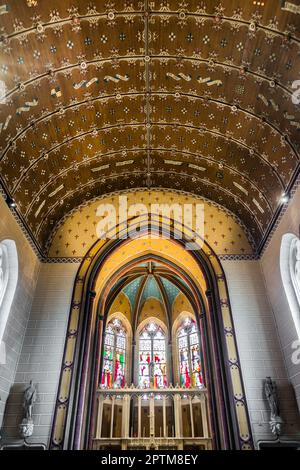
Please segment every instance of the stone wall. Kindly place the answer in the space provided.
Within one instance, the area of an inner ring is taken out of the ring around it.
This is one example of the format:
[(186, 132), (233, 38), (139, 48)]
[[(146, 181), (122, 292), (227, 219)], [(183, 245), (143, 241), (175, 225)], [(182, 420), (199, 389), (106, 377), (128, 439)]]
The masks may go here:
[(269, 413), (268, 406), (263, 393), (263, 381), (266, 376), (270, 376), (277, 381), (283, 418), (285, 422), (284, 431), (285, 438), (291, 436), (300, 438), (300, 419), (292, 387), (290, 383), (282, 354), (275, 318), (267, 295), (263, 276), (260, 261), (223, 261), (222, 263), (228, 283), (231, 304), (244, 382), (252, 429), (255, 442), (266, 439), (274, 439), (269, 429)]
[(294, 351), (292, 344), (297, 338), (296, 331), (283, 285), (281, 277), (279, 261), (282, 236), (286, 233), (292, 233), (299, 236), (300, 214), (300, 186), (288, 207), (273, 236), (262, 258), (261, 263), (265, 279), (267, 290), (272, 306), (277, 323), (282, 352), (284, 357), (289, 379), (293, 385), (297, 399), (300, 411), (300, 364), (293, 364), (292, 359), (292, 354)]
[(0, 194), (0, 240), (11, 239), (15, 241), (18, 255), (19, 269), (17, 288), (11, 308), (3, 339), (6, 346), (6, 363), (0, 366), (0, 428), (2, 424), (3, 416), (9, 394), (14, 383), (17, 364), (18, 363), (33, 298), (39, 270), (40, 263), (13, 216), (7, 206)]
[(22, 411), (22, 394), (31, 378), (37, 385), (37, 402), (35, 406), (33, 419), (35, 424), (34, 434), (30, 441), (43, 443), (47, 444), (50, 433), (61, 365), (72, 292), (78, 264), (42, 264), (39, 277), (35, 296), (27, 328), (20, 359), (15, 378), (14, 389), (8, 404), (5, 419), (5, 433), (11, 437), (16, 437), (17, 433), (16, 425), (20, 422)]

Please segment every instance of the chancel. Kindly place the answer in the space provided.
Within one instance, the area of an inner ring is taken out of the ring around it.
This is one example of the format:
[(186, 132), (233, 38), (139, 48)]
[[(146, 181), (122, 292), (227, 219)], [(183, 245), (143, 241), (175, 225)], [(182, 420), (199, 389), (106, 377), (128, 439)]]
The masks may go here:
[[(3, 0), (0, 6), (0, 449), (94, 450), (108, 464), (135, 465), (134, 451), (183, 451), (195, 451), (300, 448), (300, 79), (300, 0), (202, 0), (117, 0), (84, 1)], [(132, 455), (104, 456), (102, 451), (132, 451)], [(189, 463), (176, 460), (152, 461), (158, 464)]]

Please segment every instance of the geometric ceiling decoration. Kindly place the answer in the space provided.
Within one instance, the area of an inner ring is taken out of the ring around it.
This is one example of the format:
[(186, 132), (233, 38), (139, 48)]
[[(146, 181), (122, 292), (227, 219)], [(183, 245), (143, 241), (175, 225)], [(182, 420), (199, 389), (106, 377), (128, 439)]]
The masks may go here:
[[(184, 293), (190, 290), (183, 280), (165, 267), (153, 261), (152, 262), (138, 265), (121, 278), (121, 284), (125, 285), (117, 296), (110, 309), (110, 313), (121, 312), (128, 311), (128, 306), (124, 298), (128, 299), (131, 309), (131, 315), (125, 314), (133, 325), (138, 323), (145, 307), (147, 311), (146, 303), (150, 301), (150, 312), (146, 311), (146, 316), (157, 317), (161, 317), (159, 310), (163, 307), (167, 315), (169, 324), (172, 324), (172, 313), (177, 299), (177, 304), (182, 303), (176, 306), (177, 310), (183, 311), (183, 305), (190, 304)], [(153, 305), (157, 305), (151, 313)], [(192, 312), (192, 306), (188, 307)], [(154, 299), (156, 303), (151, 302)], [(131, 280), (133, 276), (135, 280)]]
[(256, 250), (260, 251), (283, 206), (282, 196), (290, 193), (299, 173), (300, 113), (297, 81), (299, 77), (300, 14), (291, 5), (299, 2), (227, 0), (206, 2), (197, 0), (109, 1), (44, 1), (8, 0), (0, 8), (0, 99), (0, 165), (1, 185), (6, 196), (16, 204), (15, 211), (41, 252), (45, 250), (50, 225), (54, 227), (66, 214), (86, 201), (110, 192), (138, 188), (162, 188), (186, 191), (219, 204), (236, 215), (249, 230), (255, 242)]
[[(128, 207), (138, 201), (145, 206), (150, 213), (152, 203), (173, 205), (175, 201), (182, 206), (186, 203), (192, 207), (192, 215), (196, 214), (196, 204), (204, 204), (204, 234), (205, 240), (214, 250), (217, 255), (253, 255), (254, 239), (250, 245), (251, 233), (240, 223), (238, 218), (215, 203), (177, 191), (162, 191), (154, 190), (150, 192), (145, 190), (134, 190), (126, 193), (128, 197)], [(47, 245), (47, 258), (63, 259), (68, 258), (82, 258), (97, 239), (96, 227), (100, 220), (97, 211), (99, 204), (108, 204), (114, 206), (117, 214), (119, 195), (115, 193), (106, 197), (98, 198), (81, 205), (60, 219), (60, 223), (52, 228), (50, 224), (39, 229), (45, 232), (52, 232)], [(191, 226), (195, 227), (196, 222), (193, 217)]]

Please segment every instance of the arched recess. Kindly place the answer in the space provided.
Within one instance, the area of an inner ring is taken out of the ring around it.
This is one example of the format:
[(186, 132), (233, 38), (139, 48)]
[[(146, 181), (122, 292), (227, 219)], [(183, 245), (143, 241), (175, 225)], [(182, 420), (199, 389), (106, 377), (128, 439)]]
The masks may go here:
[(282, 238), (280, 253), (280, 268), (282, 281), (296, 330), (299, 341), (300, 339), (300, 240), (295, 234), (287, 233)]
[(17, 285), (18, 277), (18, 256), (15, 241), (7, 239), (0, 242), (0, 364), (6, 363), (6, 354), (5, 343), (3, 342), (3, 338), (9, 315), (11, 308)]
[[(146, 221), (140, 224), (139, 234), (132, 239), (99, 240), (89, 251), (81, 263), (75, 282), (64, 354), (51, 437), (50, 448), (80, 449), (91, 448), (90, 433), (93, 426), (93, 404), (92, 400), (96, 385), (95, 380), (96, 372), (100, 370), (100, 355), (102, 338), (108, 310), (123, 285), (119, 281), (129, 269), (141, 262), (156, 259), (175, 273), (183, 277), (192, 294), (189, 300), (193, 306), (201, 333), (205, 340), (206, 362), (210, 367), (206, 367), (207, 381), (211, 388), (211, 400), (214, 412), (210, 419), (214, 422), (214, 447), (221, 449), (252, 449), (253, 445), (241, 372), (225, 276), (219, 260), (206, 242), (202, 241), (202, 249), (186, 252), (185, 248), (187, 241), (184, 237), (176, 237), (176, 232), (172, 228), (170, 241), (164, 239), (164, 229), (170, 235), (170, 226), (165, 226), (164, 221), (155, 226)], [(191, 262), (188, 267), (169, 256), (164, 249), (164, 243), (171, 244), (176, 254), (182, 249)], [(164, 240), (162, 248), (158, 254), (151, 237), (148, 244), (140, 238), (150, 233), (152, 238), (156, 231), (158, 240)], [(123, 253), (135, 243), (140, 245), (140, 252), (135, 246), (127, 258)], [(108, 266), (115, 257), (118, 261), (111, 276)], [(89, 371), (93, 371), (92, 378)]]

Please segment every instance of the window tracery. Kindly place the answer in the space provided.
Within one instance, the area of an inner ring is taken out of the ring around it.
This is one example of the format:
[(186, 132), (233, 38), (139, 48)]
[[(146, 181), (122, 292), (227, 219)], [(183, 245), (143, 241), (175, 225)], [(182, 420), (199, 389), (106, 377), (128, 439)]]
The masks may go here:
[(186, 388), (195, 387), (203, 388), (203, 379), (201, 358), (200, 349), (199, 334), (196, 322), (188, 317), (182, 323), (177, 332), (177, 341), (179, 360), (179, 367), (180, 385)]
[(121, 321), (117, 317), (108, 323), (105, 331), (102, 372), (101, 377), (101, 388), (123, 388), (125, 385), (125, 372), (126, 350), (126, 331)]

